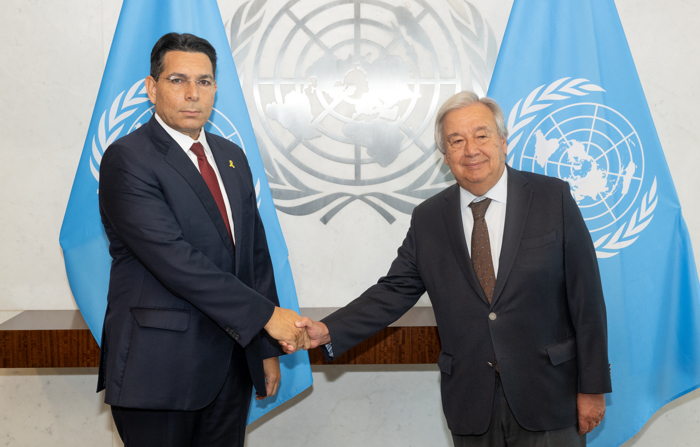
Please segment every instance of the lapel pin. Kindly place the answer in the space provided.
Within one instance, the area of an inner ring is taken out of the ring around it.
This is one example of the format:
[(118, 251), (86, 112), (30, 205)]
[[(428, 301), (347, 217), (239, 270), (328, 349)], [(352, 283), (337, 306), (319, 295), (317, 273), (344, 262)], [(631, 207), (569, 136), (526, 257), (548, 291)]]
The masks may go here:
[(233, 168), (235, 168), (235, 166), (233, 164), (232, 160), (229, 160), (229, 166)]

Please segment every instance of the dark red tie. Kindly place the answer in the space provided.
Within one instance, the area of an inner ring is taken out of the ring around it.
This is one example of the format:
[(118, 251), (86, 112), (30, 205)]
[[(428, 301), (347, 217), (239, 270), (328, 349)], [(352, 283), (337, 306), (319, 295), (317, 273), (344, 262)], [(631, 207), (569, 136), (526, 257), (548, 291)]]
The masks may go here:
[(216, 174), (212, 167), (209, 163), (204, 152), (203, 145), (198, 142), (192, 145), (190, 150), (196, 155), (200, 171), (213, 196), (221, 214), (232, 242), (233, 245), (232, 233), (224, 201)]

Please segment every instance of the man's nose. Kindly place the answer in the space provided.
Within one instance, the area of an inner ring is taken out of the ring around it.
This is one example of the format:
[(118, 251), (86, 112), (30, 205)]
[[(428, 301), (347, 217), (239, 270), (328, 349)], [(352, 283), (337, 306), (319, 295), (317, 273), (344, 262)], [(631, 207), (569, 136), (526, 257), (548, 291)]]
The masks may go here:
[(468, 137), (465, 141), (465, 146), (464, 144), (463, 152), (464, 156), (471, 157), (476, 156), (479, 152), (478, 147), (476, 143), (473, 139), (469, 138)]
[(187, 100), (196, 101), (199, 99), (199, 90), (196, 81), (189, 81), (187, 86), (185, 90), (185, 97)]

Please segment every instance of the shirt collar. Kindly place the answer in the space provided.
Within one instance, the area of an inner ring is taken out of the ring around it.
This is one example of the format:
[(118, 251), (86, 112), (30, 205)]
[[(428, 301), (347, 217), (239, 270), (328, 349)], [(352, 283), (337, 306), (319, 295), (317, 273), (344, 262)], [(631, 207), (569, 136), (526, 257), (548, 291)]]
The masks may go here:
[(178, 144), (185, 152), (189, 151), (191, 147), (195, 142), (199, 142), (206, 148), (208, 148), (208, 144), (206, 142), (206, 138), (204, 138), (205, 133), (202, 128), (200, 131), (198, 140), (195, 140), (188, 136), (172, 128), (165, 123), (157, 113), (155, 113), (155, 117), (158, 122), (164, 129)]
[(462, 211), (463, 210), (470, 205), (469, 204), (476, 199), (482, 200), (486, 198), (490, 198), (494, 201), (506, 204), (507, 200), (507, 185), (508, 171), (506, 167), (499, 181), (483, 196), (478, 197), (461, 187), (460, 188), (460, 198)]

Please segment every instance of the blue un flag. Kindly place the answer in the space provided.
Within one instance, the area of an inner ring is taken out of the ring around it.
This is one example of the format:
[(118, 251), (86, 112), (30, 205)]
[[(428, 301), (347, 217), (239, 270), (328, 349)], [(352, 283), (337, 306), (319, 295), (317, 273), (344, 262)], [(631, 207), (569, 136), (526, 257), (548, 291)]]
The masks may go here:
[[(218, 89), (213, 112), (205, 129), (237, 143), (245, 151), (253, 174), (259, 209), (266, 231), (281, 306), (298, 311), (298, 304), (286, 247), (272, 199), (218, 6), (215, 0), (124, 0), (121, 12), (65, 215), (60, 235), (70, 287), (82, 314), (99, 344), (105, 312), (111, 258), (108, 252), (108, 242), (101, 223), (98, 205), (98, 184), (101, 156), (111, 143), (147, 122), (154, 112), (144, 86), (144, 80), (149, 74), (151, 48), (161, 36), (170, 32), (191, 33), (206, 39), (216, 48), (218, 58), (217, 71)], [(308, 354), (302, 351), (279, 358), (282, 376), (278, 393), (273, 397), (260, 401), (252, 400), (248, 423), (309, 387), (312, 382)]]
[(662, 405), (700, 386), (700, 289), (691, 243), (674, 186), (613, 0), (515, 0), (488, 93), (503, 107), (509, 130), (507, 163), (518, 169), (566, 179), (588, 225), (597, 252), (608, 313), (609, 341), (613, 393), (607, 396), (607, 413), (602, 425), (587, 436), (590, 446), (618, 446), (634, 435)]

